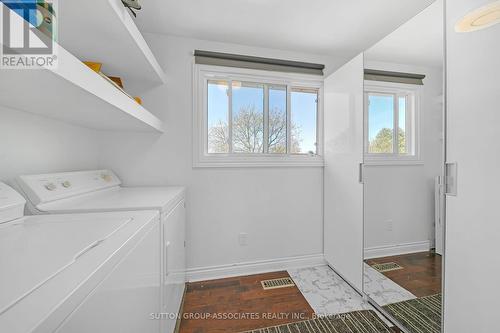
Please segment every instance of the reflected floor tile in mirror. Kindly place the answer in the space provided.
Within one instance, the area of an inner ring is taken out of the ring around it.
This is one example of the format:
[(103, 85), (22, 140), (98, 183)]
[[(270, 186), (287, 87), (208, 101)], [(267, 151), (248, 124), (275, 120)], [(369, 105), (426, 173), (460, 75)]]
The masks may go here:
[(364, 292), (372, 298), (378, 305), (383, 306), (390, 304), (417, 298), (411, 293), (365, 263), (364, 266)]

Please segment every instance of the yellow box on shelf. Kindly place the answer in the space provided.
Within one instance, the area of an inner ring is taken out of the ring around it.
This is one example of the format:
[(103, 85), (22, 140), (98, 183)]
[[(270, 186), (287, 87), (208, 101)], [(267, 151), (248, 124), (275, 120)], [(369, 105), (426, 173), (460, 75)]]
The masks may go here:
[(130, 98), (134, 100), (140, 105), (142, 105), (142, 99), (139, 97), (133, 97), (126, 92), (125, 92), (123, 84), (121, 78), (119, 77), (108, 76), (101, 72), (102, 64), (102, 63), (87, 61), (83, 61), (84, 64), (97, 73), (106, 80), (119, 90)]
[(123, 89), (124, 87), (123, 83), (120, 77), (106, 76), (111, 80), (117, 85), (121, 88)]
[(100, 72), (102, 65), (102, 63), (86, 61), (84, 61), (82, 62), (94, 71), (98, 73), (99, 72)]

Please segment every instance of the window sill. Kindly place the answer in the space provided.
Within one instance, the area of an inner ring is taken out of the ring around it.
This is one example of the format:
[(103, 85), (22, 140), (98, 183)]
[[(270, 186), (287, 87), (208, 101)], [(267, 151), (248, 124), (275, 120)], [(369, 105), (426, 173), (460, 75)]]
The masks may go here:
[(205, 156), (193, 161), (193, 168), (240, 168), (263, 167), (324, 167), (324, 162), (323, 157), (319, 156), (268, 156), (256, 157), (240, 156), (242, 157), (234, 156)]
[(383, 159), (369, 158), (365, 157), (364, 165), (369, 166), (409, 166), (424, 165), (424, 161), (423, 161), (419, 159)]

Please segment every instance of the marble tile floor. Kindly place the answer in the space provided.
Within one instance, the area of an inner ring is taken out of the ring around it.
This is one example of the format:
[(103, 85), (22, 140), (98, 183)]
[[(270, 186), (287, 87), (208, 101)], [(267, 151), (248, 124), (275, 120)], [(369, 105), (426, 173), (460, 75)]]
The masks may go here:
[[(394, 326), (338, 275), (327, 265), (321, 266), (288, 270), (288, 272), (303, 295), (317, 315), (329, 315), (361, 310), (375, 310), (380, 317), (390, 326)], [(392, 303), (415, 298), (415, 296), (366, 264), (364, 275), (365, 287), (373, 299), (381, 305)]]
[(288, 270), (289, 275), (291, 276), (295, 283), (317, 315), (324, 315), (337, 314), (361, 310), (373, 310), (374, 308), (369, 304), (348, 284), (328, 266), (321, 266)]
[(378, 305), (383, 306), (390, 304), (408, 300), (417, 298), (416, 296), (379, 272), (367, 264), (365, 262), (364, 267), (364, 292), (378, 304)]

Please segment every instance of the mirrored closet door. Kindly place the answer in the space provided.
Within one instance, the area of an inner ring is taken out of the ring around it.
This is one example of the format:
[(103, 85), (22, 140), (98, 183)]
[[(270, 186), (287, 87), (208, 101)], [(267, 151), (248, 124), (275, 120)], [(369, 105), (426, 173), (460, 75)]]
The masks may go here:
[(443, 196), (442, 179), (444, 159), (444, 129), (443, 1), (436, 2), (371, 48), (365, 53), (364, 72), (364, 161), (363, 172), (364, 194), (364, 236), (363, 291), (369, 298), (370, 302), (399, 324), (405, 331), (419, 333), (441, 332), (443, 239)]

